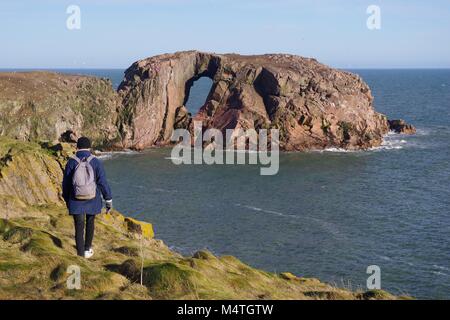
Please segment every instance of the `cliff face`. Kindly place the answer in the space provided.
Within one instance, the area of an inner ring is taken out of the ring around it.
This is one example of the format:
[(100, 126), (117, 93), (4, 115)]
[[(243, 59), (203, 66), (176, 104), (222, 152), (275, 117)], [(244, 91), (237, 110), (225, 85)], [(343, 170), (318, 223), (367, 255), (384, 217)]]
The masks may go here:
[(120, 101), (109, 80), (92, 77), (60, 74), (47, 72), (9, 72), (0, 74), (0, 135), (26, 141), (48, 140), (52, 141), (60, 139), (62, 134), (69, 130), (91, 137), (96, 146), (108, 145), (117, 138), (116, 121), (116, 111)]
[[(60, 180), (62, 182), (62, 165), (54, 155), (52, 150), (48, 149), (44, 149), (38, 144), (29, 144), (21, 143), (15, 140), (6, 138), (0, 138), (0, 199), (6, 201), (13, 198), (27, 205), (34, 205), (57, 204), (61, 202), (60, 196), (61, 192)], [(14, 212), (7, 211), (6, 213), (14, 214)]]
[[(397, 298), (383, 291), (355, 292), (337, 288), (312, 278), (297, 277), (289, 273), (276, 274), (257, 270), (230, 256), (217, 257), (206, 251), (200, 251), (189, 257), (184, 257), (170, 250), (162, 241), (154, 239), (152, 224), (125, 217), (116, 211), (98, 216), (94, 241), (95, 255), (89, 260), (76, 256), (73, 237), (73, 222), (60, 198), (60, 187), (63, 167), (67, 158), (74, 150), (68, 145), (55, 145), (28, 143), (0, 137), (0, 299), (298, 299), (392, 299)], [(81, 290), (68, 290), (66, 282), (70, 274), (66, 269), (73, 264), (79, 266), (81, 271)]]
[[(338, 147), (352, 149), (363, 149), (379, 145), (382, 141), (382, 136), (390, 130), (387, 118), (375, 111), (372, 104), (373, 100), (369, 87), (356, 75), (330, 68), (314, 60), (291, 55), (275, 54), (257, 56), (223, 55), (191, 51), (157, 56), (136, 62), (125, 73), (125, 79), (118, 89), (123, 101), (118, 123), (123, 140), (123, 146), (140, 149), (158, 144), (168, 144), (174, 127), (183, 127), (192, 129), (191, 120), (202, 120), (204, 128), (231, 129), (248, 129), (275, 128), (280, 130), (280, 148), (286, 150), (322, 149), (328, 147)], [(198, 114), (190, 118), (184, 106), (187, 101), (190, 88), (195, 80), (203, 76), (209, 77), (214, 81), (206, 102), (201, 108)]]

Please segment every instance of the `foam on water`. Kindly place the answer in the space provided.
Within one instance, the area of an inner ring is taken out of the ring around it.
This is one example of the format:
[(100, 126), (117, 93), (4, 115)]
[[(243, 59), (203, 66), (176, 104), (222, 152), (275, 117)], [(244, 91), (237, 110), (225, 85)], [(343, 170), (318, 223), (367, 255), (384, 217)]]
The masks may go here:
[(446, 267), (434, 264), (433, 267), (441, 270), (445, 270), (450, 271), (450, 269)]
[(447, 276), (449, 275), (445, 273), (440, 271), (432, 271), (433, 274), (441, 276)]
[(317, 218), (311, 217), (306, 217), (295, 215), (282, 213), (282, 212), (272, 210), (268, 210), (261, 208), (253, 206), (248, 205), (236, 204), (236, 206), (244, 208), (258, 212), (265, 213), (286, 218), (297, 219), (297, 220), (301, 219), (305, 219), (310, 221), (314, 223), (337, 239), (342, 239), (344, 238), (337, 228), (334, 224)]
[(381, 259), (387, 261), (391, 261), (392, 259), (390, 257), (381, 255), (376, 255)]
[(138, 151), (128, 150), (124, 150), (122, 151), (104, 152), (98, 151), (96, 152), (97, 158), (103, 160), (107, 160), (111, 159), (115, 156), (122, 155), (129, 155), (136, 154), (140, 153)]
[(391, 132), (389, 132), (384, 138), (382, 144), (378, 147), (371, 148), (370, 150), (374, 151), (381, 150), (396, 150), (403, 149), (406, 145), (408, 141), (406, 140), (406, 136), (404, 135), (399, 134)]
[[(350, 150), (342, 148), (332, 147), (321, 150), (315, 150), (311, 152), (328, 153), (361, 153), (369, 151), (392, 150), (397, 150), (402, 149), (411, 144), (408, 140), (408, 136), (402, 134), (398, 134), (394, 132), (390, 132), (384, 136), (383, 141), (381, 145), (377, 147), (373, 147), (366, 150)], [(421, 134), (425, 134), (425, 131), (421, 131)]]
[(266, 213), (279, 216), (286, 217), (294, 218), (298, 219), (299, 217), (295, 215), (285, 214), (281, 212), (270, 210), (263, 209), (258, 207), (247, 205), (236, 204), (237, 207), (241, 207), (255, 211), (260, 212)]

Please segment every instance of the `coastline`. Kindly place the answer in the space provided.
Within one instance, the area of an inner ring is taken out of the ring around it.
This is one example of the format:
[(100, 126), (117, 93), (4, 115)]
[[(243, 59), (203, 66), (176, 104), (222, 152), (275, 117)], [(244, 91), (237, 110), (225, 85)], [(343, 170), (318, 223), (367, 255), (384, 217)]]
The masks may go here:
[[(0, 224), (1, 239), (0, 244), (0, 271), (0, 299), (58, 299), (63, 298), (94, 299), (395, 299), (408, 297), (397, 297), (381, 290), (361, 291), (354, 292), (327, 284), (313, 278), (298, 277), (288, 272), (272, 273), (255, 269), (230, 256), (217, 257), (206, 251), (200, 251), (188, 258), (170, 250), (162, 241), (154, 239), (151, 224), (128, 218), (115, 211), (111, 214), (102, 214), (99, 219), (97, 236), (95, 241), (96, 255), (93, 260), (84, 260), (75, 255), (72, 236), (72, 222), (60, 198), (55, 198), (50, 189), (58, 190), (59, 185), (55, 185), (62, 176), (61, 168), (73, 149), (67, 144), (28, 143), (6, 138), (0, 138), (0, 155), (3, 160), (0, 166), (0, 198), (2, 206)], [(67, 267), (74, 264), (80, 266), (83, 281), (82, 290), (67, 290), (66, 283), (69, 275), (66, 271)], [(41, 165), (48, 176), (41, 177), (40, 182), (47, 185), (47, 194), (40, 193), (40, 187), (24, 167), (31, 161), (38, 173)], [(36, 196), (30, 198), (23, 194), (23, 187), (29, 188)], [(9, 187), (9, 195), (5, 190), (4, 185)], [(139, 285), (142, 272), (143, 286)], [(144, 268), (139, 268), (143, 260)]]

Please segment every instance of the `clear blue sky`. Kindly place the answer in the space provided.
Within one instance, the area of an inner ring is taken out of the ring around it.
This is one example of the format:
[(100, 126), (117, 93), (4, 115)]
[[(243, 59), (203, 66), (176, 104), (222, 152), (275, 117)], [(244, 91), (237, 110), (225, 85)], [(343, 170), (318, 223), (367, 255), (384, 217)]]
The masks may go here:
[[(314, 57), (322, 62), (335, 67), (349, 68), (436, 67), (450, 67), (450, 0), (286, 0), (69, 0), (1, 0), (0, 5), (0, 68), (126, 68), (135, 60), (161, 53), (192, 49), (223, 53), (232, 52), (245, 54), (282, 52)], [(66, 27), (67, 7), (73, 4), (81, 8), (81, 29), (69, 31)], [(366, 27), (367, 7), (373, 4), (381, 7), (381, 30), (371, 30)]]

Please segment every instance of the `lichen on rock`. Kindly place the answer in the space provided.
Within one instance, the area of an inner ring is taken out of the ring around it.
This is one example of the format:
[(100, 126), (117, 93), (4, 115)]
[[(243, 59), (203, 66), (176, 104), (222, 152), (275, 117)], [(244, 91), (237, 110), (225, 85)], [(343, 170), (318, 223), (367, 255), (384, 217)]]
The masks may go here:
[(0, 137), (0, 197), (6, 202), (14, 197), (17, 204), (23, 203), (29, 205), (57, 204), (61, 202), (62, 163), (63, 159), (57, 158), (56, 154), (53, 150), (44, 148), (36, 143), (24, 143), (7, 138)]

